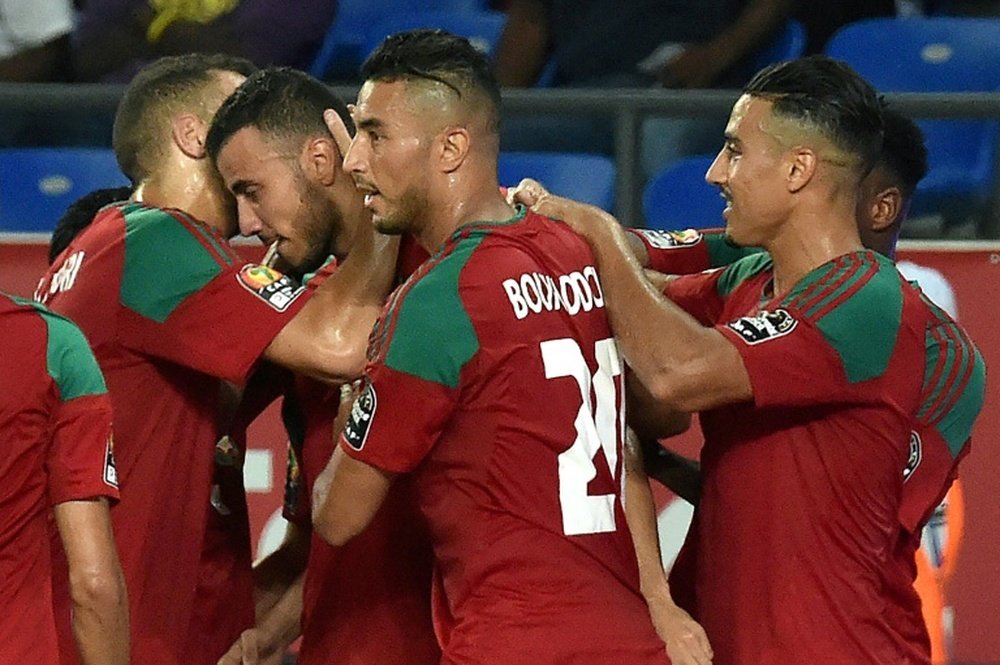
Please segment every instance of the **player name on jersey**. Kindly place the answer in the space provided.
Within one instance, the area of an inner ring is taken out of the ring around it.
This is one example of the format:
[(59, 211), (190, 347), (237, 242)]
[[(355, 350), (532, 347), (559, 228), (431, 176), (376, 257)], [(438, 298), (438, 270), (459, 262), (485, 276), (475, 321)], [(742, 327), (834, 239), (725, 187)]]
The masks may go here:
[(557, 276), (532, 272), (504, 280), (502, 284), (517, 319), (522, 320), (530, 314), (563, 309), (570, 315), (575, 315), (582, 311), (587, 312), (604, 307), (603, 293), (596, 270), (593, 266), (588, 265), (583, 270)]

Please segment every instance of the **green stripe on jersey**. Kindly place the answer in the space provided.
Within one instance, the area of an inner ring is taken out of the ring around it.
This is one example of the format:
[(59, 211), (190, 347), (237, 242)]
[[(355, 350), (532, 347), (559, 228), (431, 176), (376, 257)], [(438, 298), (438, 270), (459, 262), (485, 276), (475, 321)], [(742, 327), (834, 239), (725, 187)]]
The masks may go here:
[(125, 220), (125, 254), (120, 293), (121, 304), (137, 313), (161, 323), (191, 294), (196, 292), (222, 272), (218, 261), (202, 243), (179, 221), (163, 210), (141, 206), (123, 208)]
[[(840, 357), (849, 382), (856, 383), (881, 376), (888, 366), (895, 349), (901, 323), (903, 306), (902, 283), (892, 261), (875, 254), (877, 263), (877, 272), (861, 287), (818, 320), (815, 324)], [(839, 270), (829, 277), (831, 288), (829, 294), (823, 294), (817, 305), (809, 308), (809, 312), (814, 314), (858, 285), (868, 272), (868, 267), (862, 265), (859, 270), (841, 283), (836, 285), (836, 279), (843, 276)], [(857, 262), (852, 262), (853, 267), (858, 267)]]
[(397, 305), (398, 313), (385, 359), (386, 367), (453, 388), (458, 386), (461, 369), (479, 350), (478, 338), (459, 292), (459, 277), (474, 251), (488, 235), (477, 233), (471, 237), (458, 241), (453, 250), (412, 286)]
[(728, 296), (741, 283), (762, 272), (771, 268), (773, 263), (770, 255), (764, 252), (757, 252), (743, 258), (729, 266), (725, 269), (718, 282), (718, 292), (720, 296)]
[(985, 363), (978, 349), (973, 348), (974, 362), (971, 374), (962, 391), (953, 402), (951, 408), (946, 411), (936, 427), (946, 442), (953, 457), (959, 454), (971, 435), (973, 425), (984, 404), (985, 398)]

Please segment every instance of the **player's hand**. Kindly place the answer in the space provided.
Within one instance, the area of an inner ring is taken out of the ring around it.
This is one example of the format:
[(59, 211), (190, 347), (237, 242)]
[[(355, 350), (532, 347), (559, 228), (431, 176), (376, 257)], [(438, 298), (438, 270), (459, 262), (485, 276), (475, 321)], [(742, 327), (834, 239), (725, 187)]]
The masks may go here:
[(343, 160), (346, 155), (352, 141), (352, 138), (343, 120), (335, 110), (331, 109), (326, 109), (323, 114), (323, 119), (332, 135)]
[(219, 659), (217, 665), (277, 665), (281, 659), (280, 653), (276, 658), (264, 659), (261, 654), (260, 641), (257, 629), (248, 629), (243, 632), (237, 642), (233, 644), (229, 651)]
[(713, 656), (713, 652), (706, 634), (701, 626), (691, 618), (689, 614), (672, 602), (665, 602), (650, 605), (651, 616), (657, 632), (666, 645), (666, 651), (673, 665), (711, 665)]
[(594, 238), (618, 226), (617, 220), (605, 211), (595, 206), (552, 194), (537, 181), (530, 179), (524, 179), (515, 188), (508, 190), (508, 200), (509, 204), (522, 203), (538, 214), (552, 219), (562, 221), (579, 233), (589, 238)]

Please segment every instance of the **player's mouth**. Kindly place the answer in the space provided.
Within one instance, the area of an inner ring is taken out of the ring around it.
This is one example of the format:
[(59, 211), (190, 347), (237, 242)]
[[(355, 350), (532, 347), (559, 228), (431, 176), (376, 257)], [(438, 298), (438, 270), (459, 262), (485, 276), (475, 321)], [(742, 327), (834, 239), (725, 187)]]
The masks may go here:
[(725, 203), (725, 207), (723, 211), (723, 215), (725, 215), (731, 211), (732, 207), (732, 198), (730, 192), (726, 189), (720, 187), (719, 195)]

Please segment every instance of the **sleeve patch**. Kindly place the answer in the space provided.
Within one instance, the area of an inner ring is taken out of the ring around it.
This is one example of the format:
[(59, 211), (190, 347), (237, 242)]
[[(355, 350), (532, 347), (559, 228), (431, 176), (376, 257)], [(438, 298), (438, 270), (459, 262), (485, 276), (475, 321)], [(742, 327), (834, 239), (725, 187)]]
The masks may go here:
[(119, 489), (119, 483), (117, 467), (114, 455), (114, 450), (113, 435), (109, 435), (106, 448), (103, 477), (105, 483), (115, 489)]
[(632, 232), (636, 233), (648, 242), (650, 246), (656, 249), (670, 249), (695, 245), (702, 241), (703, 234), (694, 229), (690, 229), (675, 231), (649, 230), (642, 229), (633, 229)]
[(300, 285), (292, 278), (266, 266), (254, 264), (247, 264), (237, 274), (237, 279), (241, 286), (261, 299), (274, 309), (280, 312), (285, 311), (306, 289)]
[(744, 342), (752, 346), (773, 339), (779, 338), (788, 334), (797, 326), (798, 321), (785, 309), (777, 309), (772, 312), (764, 311), (755, 316), (742, 317), (727, 324), (728, 327), (740, 335)]
[(373, 384), (368, 382), (365, 389), (352, 406), (350, 417), (344, 428), (344, 438), (349, 446), (356, 451), (361, 451), (364, 447), (377, 407), (377, 393)]

